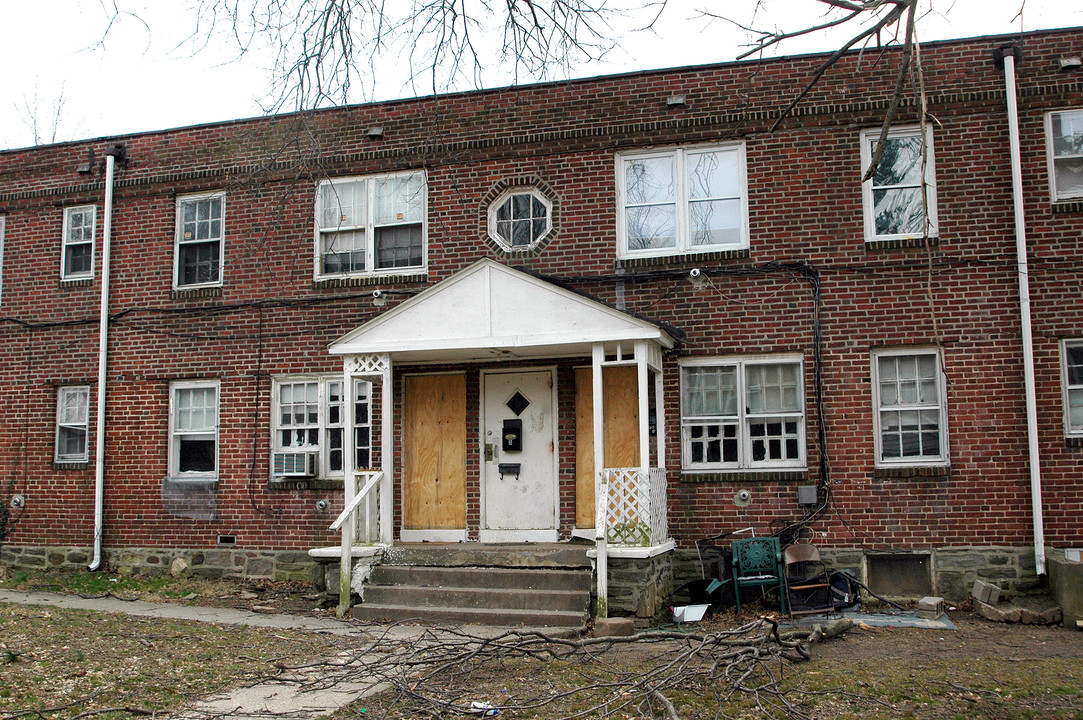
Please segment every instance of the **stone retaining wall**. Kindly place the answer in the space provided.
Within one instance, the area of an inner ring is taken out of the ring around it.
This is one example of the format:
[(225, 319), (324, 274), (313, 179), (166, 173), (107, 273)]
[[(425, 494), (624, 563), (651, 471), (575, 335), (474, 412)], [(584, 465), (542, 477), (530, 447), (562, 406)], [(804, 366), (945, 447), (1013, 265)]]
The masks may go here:
[[(216, 578), (291, 580), (316, 583), (317, 564), (304, 551), (259, 551), (239, 549), (223, 549), (205, 550), (174, 548), (130, 548), (106, 550), (103, 558), (105, 567), (116, 574), (157, 576), (168, 574), (175, 559), (180, 558), (187, 562), (189, 574), (197, 577)], [(0, 548), (0, 566), (16, 569), (86, 570), (92, 556), (91, 547), (34, 547), (5, 545)]]
[[(653, 619), (667, 611), (665, 604), (673, 590), (673, 553), (666, 553), (650, 558), (608, 558), (608, 617), (631, 616), (643, 619)], [(596, 584), (591, 593), (596, 592)]]
[[(950, 600), (961, 601), (968, 597), (975, 580), (986, 580), (996, 584), (1009, 594), (1024, 593), (1037, 589), (1040, 583), (1036, 575), (1032, 546), (971, 546), (967, 547), (948, 547), (931, 549), (933, 576), (933, 594)], [(841, 570), (850, 570), (864, 583), (864, 554), (862, 550), (821, 548), (821, 554), (828, 567)], [(693, 548), (677, 550), (674, 554), (672, 583), (674, 587), (700, 576), (700, 562)], [(713, 577), (714, 568), (709, 561), (705, 569), (708, 577)]]

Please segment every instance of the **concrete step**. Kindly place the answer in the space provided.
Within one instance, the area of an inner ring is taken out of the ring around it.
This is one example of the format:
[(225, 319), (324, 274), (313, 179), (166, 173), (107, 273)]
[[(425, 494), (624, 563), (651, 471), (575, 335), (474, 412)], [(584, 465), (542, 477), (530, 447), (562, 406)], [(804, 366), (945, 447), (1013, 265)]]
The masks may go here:
[(570, 591), (590, 592), (591, 587), (591, 573), (589, 569), (560, 570), (550, 569), (478, 567), (441, 567), (410, 565), (381, 565), (374, 568), (371, 580), (372, 585), (385, 585), (431, 587), (482, 588), (489, 589)]
[(591, 568), (591, 562), (585, 553), (595, 546), (589, 543), (570, 542), (564, 543), (499, 544), (459, 543), (440, 544), (434, 543), (398, 543), (384, 551), (384, 562), (390, 564), (452, 567), (553, 568)]
[(365, 605), (373, 604), (380, 605), (408, 604), (417, 608), (451, 607), (464, 609), (529, 610), (540, 613), (587, 611), (590, 595), (584, 591), (524, 590), (503, 589), (498, 592), (486, 588), (395, 586), (372, 585), (365, 588)]
[(414, 620), (455, 625), (485, 625), (507, 627), (580, 627), (585, 625), (588, 619), (588, 612), (551, 611), (540, 613), (534, 610), (465, 608), (453, 607), (432, 607), (420, 608), (408, 605), (375, 604), (367, 602), (353, 607), (353, 618), (375, 622), (393, 622)]

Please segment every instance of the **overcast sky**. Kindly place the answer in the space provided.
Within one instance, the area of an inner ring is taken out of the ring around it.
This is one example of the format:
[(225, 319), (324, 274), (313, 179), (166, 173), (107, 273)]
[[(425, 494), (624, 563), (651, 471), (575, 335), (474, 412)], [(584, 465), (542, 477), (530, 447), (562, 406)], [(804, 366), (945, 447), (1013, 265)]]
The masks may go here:
[[(114, 0), (134, 14), (122, 17), (104, 37), (108, 16), (103, 1), (111, 8), (113, 0), (0, 0), (0, 24), (6, 29), (0, 48), (0, 67), (4, 67), (4, 99), (0, 103), (0, 149), (33, 145), (32, 116), (37, 113), (38, 142), (51, 141), (58, 98), (64, 98), (55, 141), (102, 137), (260, 115), (268, 102), (270, 53), (255, 51), (238, 60), (228, 38), (218, 38), (196, 53), (191, 40), (194, 24), (187, 0)], [(577, 77), (732, 60), (747, 47), (749, 36), (733, 24), (703, 19), (696, 8), (722, 5), (704, 0), (670, 0), (653, 33), (630, 34), (630, 29), (643, 23), (642, 16), (629, 18), (614, 33), (631, 39), (603, 61), (577, 66), (571, 75)], [(1083, 4), (1076, 0), (980, 0), (978, 0), (922, 0), (933, 5), (919, 24), (919, 39), (924, 41), (1083, 25)], [(766, 0), (767, 12), (754, 19), (755, 0), (727, 0), (724, 5), (735, 20), (789, 29), (815, 23), (824, 7), (814, 0)], [(350, 97), (353, 102), (428, 94), (433, 87), (409, 87), (400, 63), (386, 62), (375, 70), (375, 86)], [(821, 34), (791, 41), (769, 54), (793, 54), (833, 49), (841, 36)], [(488, 83), (491, 87), (510, 84), (510, 77), (495, 75)]]

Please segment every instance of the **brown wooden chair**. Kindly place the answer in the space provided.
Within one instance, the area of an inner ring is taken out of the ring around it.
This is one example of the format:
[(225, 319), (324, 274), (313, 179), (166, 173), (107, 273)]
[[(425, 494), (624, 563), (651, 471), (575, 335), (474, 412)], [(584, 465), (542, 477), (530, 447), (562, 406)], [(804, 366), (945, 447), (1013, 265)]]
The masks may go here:
[(834, 612), (830, 582), (826, 566), (821, 559), (818, 549), (810, 544), (801, 543), (788, 546), (783, 552), (785, 591), (790, 617), (822, 613), (827, 614)]

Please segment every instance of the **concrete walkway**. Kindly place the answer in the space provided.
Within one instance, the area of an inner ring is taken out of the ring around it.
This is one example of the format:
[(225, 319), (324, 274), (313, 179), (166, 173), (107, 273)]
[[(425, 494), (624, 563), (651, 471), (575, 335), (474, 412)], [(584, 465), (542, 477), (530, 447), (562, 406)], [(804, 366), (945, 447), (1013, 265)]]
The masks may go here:
[[(203, 720), (226, 717), (259, 720), (297, 720), (325, 716), (362, 697), (379, 691), (384, 688), (373, 680), (357, 679), (358, 663), (339, 658), (327, 658), (318, 678), (302, 672), (286, 673), (273, 680), (224, 692), (201, 700), (191, 709), (172, 716), (176, 720)], [(233, 609), (121, 600), (113, 597), (90, 598), (42, 592), (28, 592), (0, 589), (0, 603), (53, 606), (60, 608), (224, 624), (295, 630), (351, 636), (373, 640), (377, 636), (390, 640), (410, 639), (419, 635), (426, 628), (406, 626), (367, 626), (336, 619), (284, 614), (265, 614)], [(500, 629), (478, 627), (478, 634), (497, 634)]]

